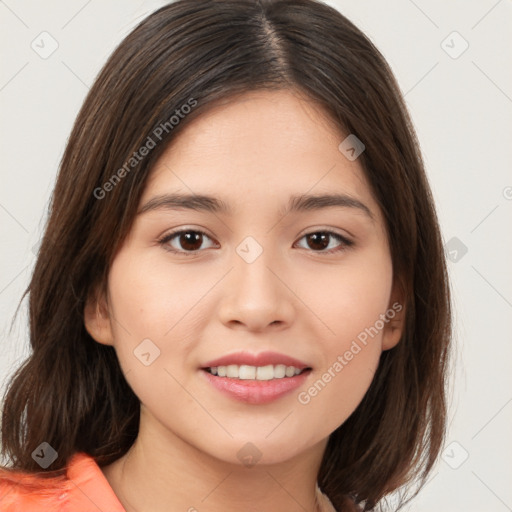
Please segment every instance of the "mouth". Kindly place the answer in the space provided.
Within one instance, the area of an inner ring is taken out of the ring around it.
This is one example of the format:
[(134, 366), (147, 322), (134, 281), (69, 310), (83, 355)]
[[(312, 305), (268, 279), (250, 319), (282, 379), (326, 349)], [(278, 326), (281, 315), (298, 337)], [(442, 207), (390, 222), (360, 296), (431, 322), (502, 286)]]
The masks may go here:
[[(202, 368), (201, 374), (204, 375), (205, 381), (224, 395), (235, 401), (253, 405), (262, 405), (270, 403), (293, 392), (305, 384), (312, 370), (309, 366), (303, 369), (282, 365), (268, 365), (261, 367), (257, 367), (245, 365), (229, 365), (223, 366)], [(223, 372), (227, 375), (222, 376)]]
[(291, 365), (280, 364), (274, 365), (270, 364), (263, 366), (242, 365), (231, 364), (201, 368), (205, 371), (214, 376), (240, 380), (246, 380), (267, 381), (275, 379), (287, 379), (311, 371), (310, 367), (301, 368)]
[(264, 352), (257, 354), (246, 352), (240, 352), (222, 357), (205, 363), (200, 369), (205, 378), (206, 382), (226, 396), (236, 401), (254, 405), (263, 405), (274, 401), (288, 394), (304, 385), (312, 371), (312, 367), (295, 358), (286, 355), (273, 352)]

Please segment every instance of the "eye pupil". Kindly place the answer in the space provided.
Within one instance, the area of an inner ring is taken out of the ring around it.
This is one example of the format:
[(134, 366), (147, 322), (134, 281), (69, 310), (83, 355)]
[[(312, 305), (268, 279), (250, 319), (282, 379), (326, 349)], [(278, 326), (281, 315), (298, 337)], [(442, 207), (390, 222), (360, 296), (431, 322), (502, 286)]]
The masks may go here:
[[(192, 251), (197, 250), (200, 248), (202, 240), (202, 234), (197, 232), (184, 232), (180, 237), (180, 244), (183, 249), (191, 250)], [(194, 244), (197, 244), (198, 240), (199, 242), (198, 247), (195, 247)]]
[[(329, 236), (331, 235), (324, 233), (314, 233), (307, 235), (308, 240), (308, 244), (312, 249), (319, 249), (321, 250), (326, 248), (329, 244)], [(313, 244), (318, 244), (320, 240), (320, 247), (312, 247), (309, 243), (311, 241), (313, 241)]]

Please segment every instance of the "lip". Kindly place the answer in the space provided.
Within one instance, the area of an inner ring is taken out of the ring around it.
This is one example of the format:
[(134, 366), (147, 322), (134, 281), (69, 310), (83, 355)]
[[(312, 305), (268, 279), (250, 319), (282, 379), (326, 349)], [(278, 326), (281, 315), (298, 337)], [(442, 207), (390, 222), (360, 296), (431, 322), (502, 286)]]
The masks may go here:
[[(246, 352), (239, 352), (227, 355), (207, 362), (200, 368), (200, 372), (209, 383), (222, 393), (237, 401), (255, 405), (267, 404), (287, 394), (301, 386), (311, 373), (311, 366), (291, 356), (270, 351), (265, 351), (257, 354)], [(231, 365), (264, 366), (281, 364), (294, 367), (304, 371), (300, 374), (294, 376), (261, 381), (254, 379), (249, 380), (215, 376), (208, 372), (206, 368)]]
[(302, 370), (311, 367), (305, 363), (293, 357), (278, 353), (276, 352), (267, 351), (256, 354), (248, 352), (239, 352), (226, 355), (206, 363), (200, 368), (208, 368), (220, 366), (235, 365), (262, 366), (283, 364), (287, 366), (293, 366)]
[(215, 376), (202, 368), (200, 372), (208, 382), (218, 390), (233, 399), (247, 404), (260, 405), (266, 404), (278, 399), (296, 389), (303, 384), (310, 374), (311, 370), (306, 370), (302, 373), (293, 377), (288, 377), (264, 381), (254, 380), (243, 380), (232, 378)]

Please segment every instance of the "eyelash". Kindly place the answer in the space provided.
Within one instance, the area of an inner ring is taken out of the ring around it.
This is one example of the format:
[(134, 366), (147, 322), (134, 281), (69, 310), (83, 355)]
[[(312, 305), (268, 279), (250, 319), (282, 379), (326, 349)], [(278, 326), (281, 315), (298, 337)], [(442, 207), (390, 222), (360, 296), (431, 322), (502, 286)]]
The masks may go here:
[[(164, 247), (164, 249), (172, 253), (181, 254), (187, 257), (195, 255), (200, 252), (200, 250), (190, 251), (186, 251), (176, 250), (167, 246), (168, 242), (180, 235), (186, 233), (198, 233), (211, 239), (207, 233), (199, 229), (182, 229), (166, 234), (157, 242)], [(328, 251), (323, 250), (317, 251), (312, 250), (312, 252), (320, 254), (331, 254), (343, 251), (353, 246), (354, 242), (335, 232), (326, 230), (317, 230), (305, 234), (299, 239), (301, 240), (306, 237), (313, 234), (321, 234), (328, 235), (336, 239), (341, 245), (335, 249), (331, 249)]]

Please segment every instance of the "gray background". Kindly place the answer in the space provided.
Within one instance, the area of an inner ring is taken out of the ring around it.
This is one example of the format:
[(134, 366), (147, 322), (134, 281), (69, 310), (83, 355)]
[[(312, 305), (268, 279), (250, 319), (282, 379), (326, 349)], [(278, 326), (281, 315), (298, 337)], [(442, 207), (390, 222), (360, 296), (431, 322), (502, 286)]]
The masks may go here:
[[(329, 1), (369, 36), (391, 64), (404, 94), (419, 136), (442, 227), (447, 253), (454, 297), (456, 343), (447, 446), (430, 481), (409, 509), (415, 512), (453, 512), (512, 511), (512, 441), (511, 430), (512, 410), (511, 333), (512, 303), (511, 240), (512, 200), (511, 145), (512, 123), (512, 52), (511, 38), (512, 4), (510, 0), (452, 1), (431, 0), (354, 1)], [(0, 382), (2, 393), (7, 378), (28, 354), (25, 303), (12, 331), (8, 331), (17, 305), (27, 284), (35, 259), (34, 251), (44, 226), (46, 209), (64, 146), (81, 103), (101, 66), (117, 44), (142, 18), (166, 2), (159, 1), (111, 0), (35, 1), (0, 0), (2, 64), (0, 71), (1, 144), (0, 187)], [(53, 44), (59, 47), (46, 57)]]

